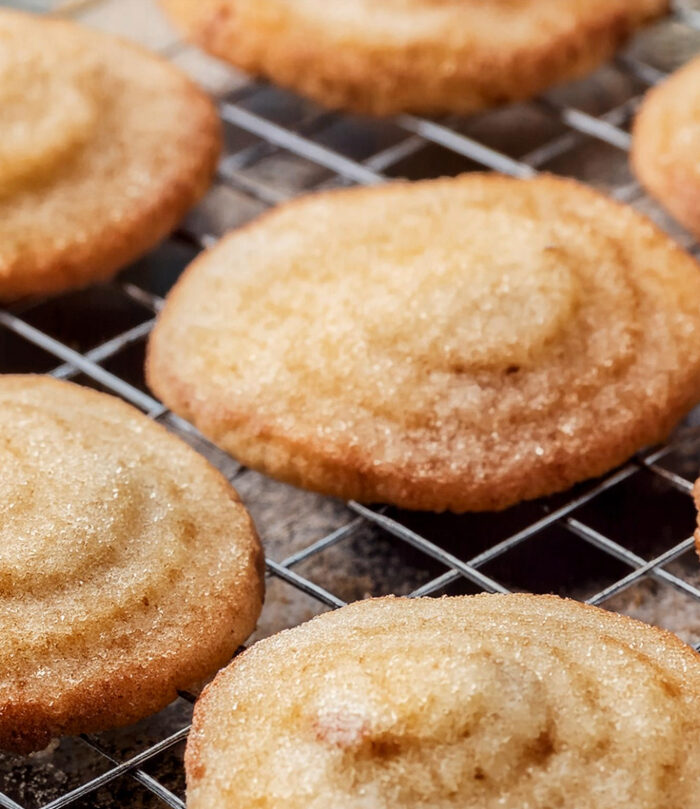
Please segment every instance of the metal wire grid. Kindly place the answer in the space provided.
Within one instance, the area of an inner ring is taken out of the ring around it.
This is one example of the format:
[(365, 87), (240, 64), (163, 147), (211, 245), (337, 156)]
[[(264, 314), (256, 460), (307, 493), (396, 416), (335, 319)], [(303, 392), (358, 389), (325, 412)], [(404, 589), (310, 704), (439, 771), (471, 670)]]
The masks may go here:
[[(343, 606), (345, 598), (299, 570), (336, 548), (353, 558), (349, 543), (365, 529), (393, 544), (395, 553), (408, 556), (407, 566), (428, 567), (429, 578), (406, 592), (412, 596), (484, 591), (505, 593), (527, 588), (518, 583), (519, 553), (553, 530), (564, 534), (568, 553), (575, 538), (597, 553), (596, 564), (614, 571), (610, 580), (584, 596), (589, 603), (610, 605), (612, 599), (648, 579), (700, 602), (700, 579), (675, 564), (692, 549), (690, 492), (693, 472), (700, 454), (700, 429), (690, 427), (664, 446), (648, 450), (604, 478), (557, 497), (513, 509), (506, 515), (465, 516), (413, 515), (390, 508), (367, 507), (354, 502), (336, 508), (336, 525), (319, 539), (306, 538), (294, 552), (279, 560), (268, 555), (267, 573), (316, 601), (321, 609)], [(628, 125), (646, 87), (663, 79), (665, 72), (629, 54), (617, 58), (616, 69), (639, 84), (639, 90), (599, 116), (556, 99), (555, 93), (531, 103), (534, 109), (561, 124), (561, 132), (517, 158), (461, 130), (458, 118), (435, 121), (402, 114), (390, 124), (399, 136), (360, 159), (324, 143), (323, 134), (346, 119), (342, 116), (305, 105), (305, 114), (290, 123), (255, 111), (250, 102), (270, 90), (262, 82), (250, 81), (220, 100), (221, 117), (245, 143), (227, 151), (220, 164), (219, 181), (262, 208), (312, 188), (385, 182), (392, 169), (427, 149), (436, 147), (466, 160), (468, 168), (490, 169), (526, 178), (590, 140), (623, 153), (629, 149)], [(238, 484), (246, 472), (150, 395), (130, 373), (120, 373), (120, 359), (145, 340), (164, 301), (149, 285), (133, 280), (128, 273), (103, 287), (106, 301), (128, 299), (142, 312), (137, 322), (89, 349), (73, 346), (36, 324), (34, 315), (46, 302), (0, 311), (0, 337), (21, 341), (20, 359), (10, 370), (44, 370), (59, 378), (75, 378), (118, 395), (191, 442)], [(184, 808), (182, 789), (168, 787), (148, 771), (150, 763), (182, 746), (189, 729), (186, 724), (120, 761), (99, 737), (82, 736), (76, 749), (104, 761), (104, 771), (46, 801), (33, 799), (31, 807), (0, 791), (0, 807), (7, 809), (57, 809), (69, 806), (91, 806), (98, 792), (128, 777), (145, 789), (156, 805)], [(615, 536), (599, 518), (591, 518), (590, 505), (600, 503), (612, 521), (625, 522), (618, 509), (625, 485), (645, 478), (657, 496), (648, 508), (668, 509), (668, 520), (687, 529), (681, 540), (675, 531), (642, 548)], [(249, 171), (268, 159), (282, 154), (322, 170), (321, 178), (291, 190)], [(194, 218), (174, 240), (205, 248), (218, 238)], [(640, 187), (631, 179), (610, 189), (615, 197), (636, 204), (645, 198)], [(678, 7), (673, 11), (677, 25), (700, 31), (700, 11)], [(699, 252), (687, 235), (679, 234), (686, 248)], [(60, 313), (65, 296), (48, 304)], [(558, 559), (549, 578), (558, 583)], [(179, 46), (171, 46), (167, 54), (176, 56)], [(553, 590), (543, 580), (538, 591)], [(564, 592), (583, 597), (575, 587)], [(52, 368), (41, 367), (50, 356)], [(449, 534), (458, 541), (442, 541)], [(497, 567), (509, 558), (515, 562)]]

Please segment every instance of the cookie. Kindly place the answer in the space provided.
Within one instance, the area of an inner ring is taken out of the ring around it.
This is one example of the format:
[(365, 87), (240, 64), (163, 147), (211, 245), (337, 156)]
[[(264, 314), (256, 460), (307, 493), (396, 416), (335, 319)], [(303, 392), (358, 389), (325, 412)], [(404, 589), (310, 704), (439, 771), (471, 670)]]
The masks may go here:
[(228, 481), (192, 449), (119, 399), (46, 377), (0, 375), (0, 631), (0, 747), (24, 752), (45, 746), (55, 736), (100, 730), (133, 722), (164, 707), (177, 696), (177, 690), (196, 686), (224, 665), (253, 630), (261, 608), (263, 589), (262, 554), (253, 524)]
[(586, 809), (698, 809), (700, 805), (700, 657), (674, 635), (634, 620), (553, 596), (484, 595), (437, 599), (377, 599), (353, 604), (256, 644), (216, 677), (197, 704), (186, 756), (189, 809), (322, 809), (517, 809), (551, 807)]
[(674, 74), (666, 82), (648, 92), (634, 124), (631, 156), (634, 170), (641, 183), (676, 219), (699, 239), (700, 232), (700, 56)]
[(160, 0), (164, 8), (193, 39), (214, 54), (247, 71), (297, 91), (329, 107), (382, 115), (408, 111), (427, 113), (469, 113), (501, 103), (529, 98), (557, 83), (583, 76), (608, 59), (637, 28), (668, 11), (669, 0), (495, 0), (332, 0)]
[(614, 467), (643, 446), (663, 438), (682, 414), (700, 397), (700, 271), (696, 263), (644, 217), (575, 182), (546, 177), (526, 181), (472, 173), (458, 178), (323, 193), (287, 204), (230, 235), (191, 265), (170, 295), (150, 342), (147, 366), (149, 384), (165, 403), (245, 464), (290, 483), (340, 497), (428, 510), (493, 510), (563, 489)]
[(0, 276), (0, 301), (10, 301), (30, 294), (51, 293), (105, 279), (159, 242), (205, 192), (213, 174), (220, 149), (220, 125), (216, 111), (207, 97), (173, 66), (135, 46), (74, 24), (0, 9)]

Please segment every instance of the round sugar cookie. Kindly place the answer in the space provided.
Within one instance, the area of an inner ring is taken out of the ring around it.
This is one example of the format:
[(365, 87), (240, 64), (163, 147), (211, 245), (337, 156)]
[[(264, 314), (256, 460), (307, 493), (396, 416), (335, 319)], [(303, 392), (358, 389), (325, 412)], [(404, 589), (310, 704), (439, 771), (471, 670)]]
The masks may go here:
[(253, 630), (261, 608), (263, 592), (262, 554), (253, 523), (226, 479), (190, 447), (119, 399), (46, 377), (0, 376), (0, 701), (0, 749), (27, 751), (43, 747), (55, 736), (100, 730), (129, 723), (163, 708), (177, 696), (177, 690), (194, 687), (222, 667)]
[(0, 9), (0, 266), (0, 302), (32, 294), (51, 293), (106, 278), (160, 241), (205, 192), (213, 174), (220, 149), (220, 122), (211, 101), (180, 72), (156, 56), (124, 41), (66, 22)]
[(647, 189), (676, 219), (700, 239), (700, 56), (648, 93), (637, 116), (633, 131), (632, 152), (632, 163), (639, 180)]
[(583, 76), (608, 59), (636, 28), (668, 11), (669, 0), (430, 0), (207, 0), (160, 0), (164, 8), (187, 33), (210, 52), (253, 74), (261, 75), (329, 106), (382, 115), (406, 111), (427, 113), (467, 113), (509, 101), (529, 98), (557, 83)]
[(256, 644), (217, 676), (197, 703), (186, 755), (189, 809), (447, 809), (619, 809), (699, 809), (700, 800), (700, 657), (675, 636), (632, 619), (552, 596), (486, 595), (439, 599), (380, 599), (356, 603)]
[(340, 497), (428, 510), (491, 510), (560, 490), (614, 467), (643, 446), (661, 439), (700, 396), (700, 267), (646, 218), (574, 182), (547, 177), (526, 181), (473, 173), (456, 178), (319, 194), (283, 206), (229, 236), (191, 265), (170, 295), (150, 341), (147, 366), (149, 384), (167, 404), (244, 463), (290, 483)]

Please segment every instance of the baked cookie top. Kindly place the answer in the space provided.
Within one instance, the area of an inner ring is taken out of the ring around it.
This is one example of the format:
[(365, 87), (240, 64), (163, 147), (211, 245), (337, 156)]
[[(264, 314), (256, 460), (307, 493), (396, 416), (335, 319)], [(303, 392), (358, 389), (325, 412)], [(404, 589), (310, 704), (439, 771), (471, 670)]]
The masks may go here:
[(472, 173), (458, 178), (319, 194), (285, 205), (229, 236), (190, 266), (171, 294), (150, 341), (147, 368), (150, 384), (168, 405), (245, 463), (291, 483), (344, 497), (430, 510), (490, 510), (556, 491), (615, 466), (638, 449), (663, 437), (682, 413), (700, 397), (700, 272), (697, 264), (646, 218), (574, 182), (547, 177), (526, 181)]
[(162, 239), (204, 192), (213, 173), (220, 146), (219, 120), (212, 104), (184, 75), (157, 57), (121, 40), (68, 23), (0, 9), (0, 280), (0, 301), (30, 294), (52, 292), (107, 277)]
[(134, 721), (167, 705), (181, 689), (195, 686), (223, 666), (253, 630), (261, 608), (263, 589), (261, 550), (252, 522), (228, 481), (192, 449), (119, 399), (46, 377), (0, 376), (0, 729), (0, 747), (24, 751), (44, 747), (53, 736), (98, 730)]
[(650, 193), (699, 239), (700, 237), (700, 56), (648, 93), (638, 114), (633, 131), (632, 163), (637, 176)]
[(646, 22), (667, 12), (669, 0), (444, 0), (218, 0), (160, 0), (165, 10), (198, 42), (217, 55), (246, 70), (306, 94), (325, 105), (378, 114), (412, 111), (427, 113), (468, 112), (512, 100), (528, 98), (558, 82), (585, 75), (609, 57), (631, 33)]
[(215, 678), (196, 706), (186, 757), (189, 809), (267, 808), (304, 809), (532, 809), (557, 806), (581, 809), (698, 809), (700, 805), (700, 657), (674, 635), (622, 616), (552, 596), (484, 595), (441, 599), (381, 599), (356, 603), (254, 645)]

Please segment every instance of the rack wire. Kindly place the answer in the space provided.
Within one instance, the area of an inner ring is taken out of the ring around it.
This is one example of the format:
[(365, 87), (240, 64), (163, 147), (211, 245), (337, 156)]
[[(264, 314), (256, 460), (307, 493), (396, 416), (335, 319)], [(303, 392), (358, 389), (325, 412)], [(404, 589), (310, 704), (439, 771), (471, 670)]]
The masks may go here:
[[(519, 505), (500, 514), (432, 515), (335, 501), (278, 484), (238, 465), (160, 403), (147, 391), (142, 374), (144, 345), (166, 293), (186, 263), (230, 228), (238, 226), (269, 206), (310, 190), (356, 184), (379, 184), (395, 177), (417, 178), (486, 169), (526, 178), (544, 170), (579, 177), (660, 220), (696, 256), (700, 249), (647, 198), (628, 170), (629, 126), (645, 90), (700, 49), (700, 5), (675, 5), (672, 16), (641, 36), (612, 63), (587, 80), (551, 92), (531, 102), (467, 118), (426, 119), (408, 114), (383, 122), (334, 113), (210, 61), (170, 33), (159, 38), (147, 30), (147, 42), (215, 88), (228, 143), (213, 190), (176, 235), (109, 284), (0, 310), (0, 372), (38, 372), (73, 380), (118, 395), (195, 446), (234, 482), (258, 522), (267, 553), (268, 597), (257, 638), (363, 596), (390, 593), (414, 596), (482, 592), (553, 592), (640, 616), (673, 629), (700, 649), (700, 570), (691, 547), (695, 514), (689, 494), (700, 463), (700, 408), (665, 445), (645, 450), (607, 476), (551, 498)], [(58, 809), (62, 807), (185, 807), (182, 756), (194, 696), (184, 693), (170, 708), (130, 729), (63, 740), (44, 753), (27, 758), (0, 753), (0, 808), (9, 809)], [(121, 33), (135, 4), (122, 0)], [(98, 0), (90, 6), (114, 6), (114, 0)]]

